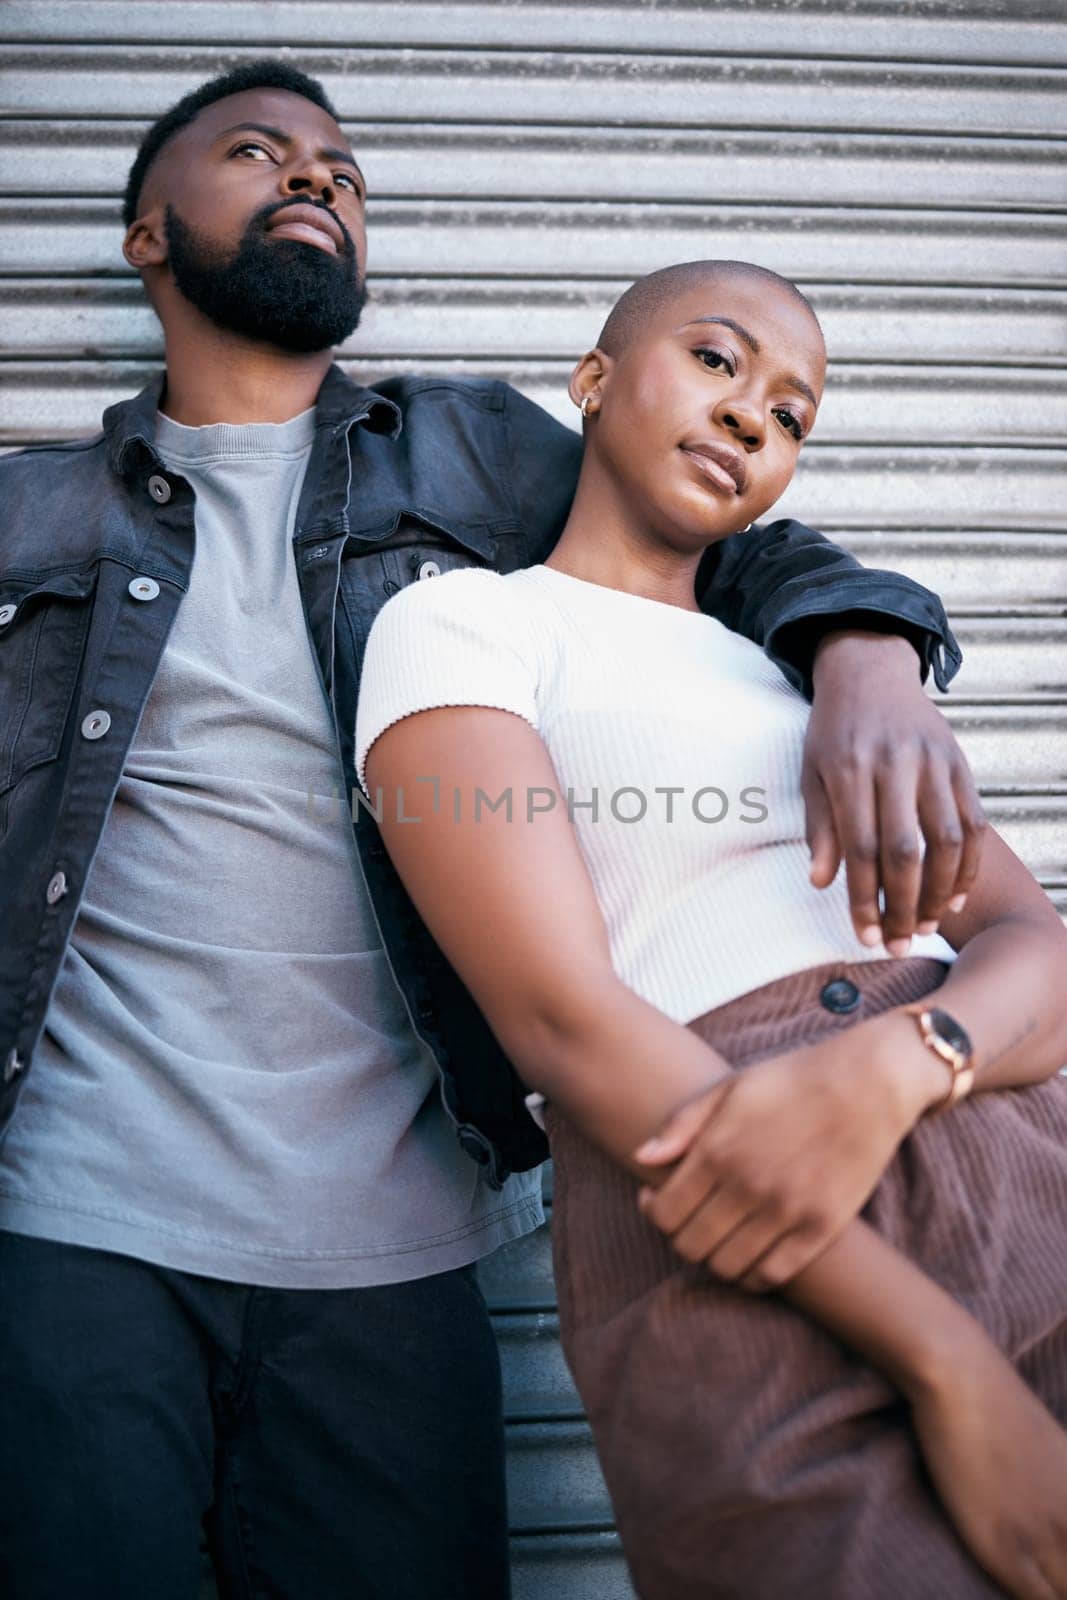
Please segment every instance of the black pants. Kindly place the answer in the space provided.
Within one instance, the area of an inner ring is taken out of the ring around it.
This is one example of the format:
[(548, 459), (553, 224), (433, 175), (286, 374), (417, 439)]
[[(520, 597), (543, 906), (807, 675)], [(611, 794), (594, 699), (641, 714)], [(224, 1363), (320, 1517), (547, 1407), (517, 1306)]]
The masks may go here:
[(391, 1286), (329, 1292), (251, 1288), (154, 1267), (130, 1258), (0, 1233), (0, 1594), (7, 1600), (197, 1600), (202, 1529), (206, 1531), (222, 1600), (503, 1600), (509, 1593), (499, 1363), (491, 1327), (473, 1267)]

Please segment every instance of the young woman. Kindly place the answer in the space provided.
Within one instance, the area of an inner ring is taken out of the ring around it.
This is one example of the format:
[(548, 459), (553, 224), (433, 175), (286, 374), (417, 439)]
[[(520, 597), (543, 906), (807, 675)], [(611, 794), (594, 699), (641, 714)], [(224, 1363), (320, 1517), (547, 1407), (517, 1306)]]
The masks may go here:
[(644, 278), (624, 295), (570, 383), (585, 420), (585, 460), (572, 514), (548, 562), (507, 576), (467, 569), (402, 592), (382, 611), (368, 642), (357, 728), (359, 770), (408, 891), (527, 1083), (543, 1095), (556, 1172), (554, 1252), (564, 1346), (588, 1412), (638, 1592), (647, 1599), (926, 1600), (1064, 1600), (1067, 1586), (1067, 1086), (1055, 1073), (1067, 1056), (1067, 935), (1042, 892), (1000, 839), (989, 840), (975, 888), (941, 926), (887, 956), (877, 927), (853, 932), (844, 882), (811, 888), (798, 785), (807, 705), (761, 652), (697, 608), (693, 579), (707, 547), (762, 515), (787, 485), (821, 399), (826, 357), (815, 313), (791, 283), (743, 263), (692, 263)]

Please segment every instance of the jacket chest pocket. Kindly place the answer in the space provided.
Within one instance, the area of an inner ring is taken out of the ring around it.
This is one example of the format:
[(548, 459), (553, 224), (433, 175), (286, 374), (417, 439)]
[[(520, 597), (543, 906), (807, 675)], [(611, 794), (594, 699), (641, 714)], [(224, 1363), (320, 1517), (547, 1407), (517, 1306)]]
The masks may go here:
[(497, 567), (496, 551), (487, 538), (484, 550), (442, 530), (432, 529), (412, 518), (401, 517), (395, 532), (384, 542), (367, 546), (353, 540), (341, 564), (340, 591), (343, 607), (353, 633), (358, 655), (362, 655), (374, 617), (390, 597), (412, 583), (430, 581), (446, 572), (472, 566)]
[(89, 624), (96, 568), (84, 572), (56, 574), (34, 582), (0, 579), (0, 797), (13, 788), (28, 771), (58, 756), (75, 692)]

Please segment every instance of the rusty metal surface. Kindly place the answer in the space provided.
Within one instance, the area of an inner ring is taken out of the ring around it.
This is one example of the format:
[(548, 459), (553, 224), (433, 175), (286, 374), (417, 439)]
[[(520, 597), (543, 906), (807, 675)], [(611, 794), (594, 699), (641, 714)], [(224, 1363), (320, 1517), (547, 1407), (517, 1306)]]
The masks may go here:
[[(686, 205), (590, 200), (586, 203), (500, 199), (469, 201), (461, 197), (449, 200), (372, 200), (368, 210), (373, 272), (388, 276), (540, 279), (597, 277), (628, 280), (676, 261), (720, 256), (754, 260), (801, 282), (913, 286), (1062, 289), (1067, 281), (1067, 244), (1062, 215), (1042, 212), (921, 211), (902, 206), (843, 209), (828, 206), (750, 207), (708, 201)], [(126, 275), (117, 202), (91, 198), (50, 198), (0, 197), (0, 260), (10, 274)]]
[[(528, 279), (520, 286), (503, 279), (389, 277), (370, 271), (370, 299), (357, 333), (342, 348), (349, 358), (386, 363), (407, 359), (436, 364), (443, 361), (568, 362), (590, 346), (627, 278)], [(936, 381), (941, 365), (1021, 366), (1061, 372), (1067, 343), (1067, 288), (917, 287), (804, 280), (803, 289), (821, 317), (832, 361), (894, 363), (909, 355), (917, 375)], [(162, 354), (162, 333), (136, 278), (128, 273), (123, 277), (0, 276), (0, 347), (7, 355), (46, 359), (77, 356), (150, 358)]]
[(680, 0), (651, 7), (646, 0), (564, 0), (402, 1), (385, 6), (373, 0), (278, 0), (267, 6), (256, 0), (166, 0), (8, 0), (0, 10), (0, 39), (45, 42), (223, 44), (243, 48), (252, 43), (277, 49), (327, 45), (344, 48), (356, 43), (390, 46), (608, 50), (637, 53), (653, 49), (700, 54), (874, 58), (883, 60), (986, 64), (1067, 65), (1067, 16), (1058, 0), (949, 0), (836, 0), (791, 0), (787, 6), (762, 0)]
[[(794, 129), (918, 132), (967, 130), (968, 134), (1047, 137), (1067, 135), (1067, 75), (1062, 68), (973, 66), (953, 63), (906, 62), (672, 54), (649, 44), (643, 49), (611, 52), (505, 49), (366, 48), (353, 43), (337, 48), (301, 47), (300, 61), (324, 86), (342, 117), (397, 119), (409, 106), (425, 122), (468, 123), (476, 107), (477, 120), (582, 128), (595, 117), (596, 124), (750, 128), (788, 125)], [(226, 66), (233, 52), (197, 45), (179, 49), (162, 45), (73, 45), (38, 42), (28, 47), (13, 43), (0, 47), (0, 103), (21, 116), (47, 116), (59, 104), (67, 116), (107, 115), (145, 118)], [(274, 51), (251, 40), (239, 53), (248, 60)], [(643, 13), (654, 33), (655, 9)]]
[[(826, 445), (896, 444), (913, 447), (917, 436), (937, 439), (938, 448), (972, 449), (977, 438), (999, 447), (1033, 444), (1054, 447), (1067, 435), (1067, 388), (1056, 370), (963, 368), (945, 365), (934, 372), (909, 366), (866, 363), (830, 366), (827, 391), (807, 452)], [(6, 308), (0, 285), (0, 333), (9, 325), (16, 331), (11, 353), (39, 327), (41, 338), (29, 361), (9, 361), (4, 397), (0, 401), (0, 439), (7, 443), (91, 432), (99, 415), (98, 396), (114, 385), (117, 394), (128, 374), (135, 382), (151, 369), (151, 360), (137, 370), (132, 363), (116, 363), (115, 369), (87, 360), (76, 375), (83, 381), (72, 392), (70, 360), (46, 359), (65, 334), (66, 320), (48, 306), (38, 319), (28, 306)], [(576, 346), (571, 358), (559, 362), (436, 360), (427, 357), (346, 363), (361, 380), (372, 384), (390, 373), (408, 371), (445, 376), (478, 374), (507, 380), (567, 425), (574, 424), (575, 412), (566, 390), (570, 371), (583, 346)], [(71, 308), (71, 323), (84, 329), (86, 357), (108, 350), (107, 329), (95, 329), (76, 303)], [(145, 334), (145, 356), (163, 360), (149, 320), (139, 320)], [(596, 327), (587, 328), (586, 348), (595, 344)], [(104, 334), (98, 345), (94, 330)]]
[[(875, 205), (892, 200), (910, 207), (1039, 209), (1067, 202), (1067, 175), (1059, 146), (1044, 140), (900, 134), (804, 133), (791, 130), (686, 130), (599, 126), (588, 130), (478, 121), (474, 126), (444, 126), (430, 121), (381, 123), (345, 120), (343, 124), (374, 197), (529, 197), (702, 201), (713, 194), (719, 203)], [(41, 163), (49, 167), (52, 194), (118, 195), (147, 122), (136, 121), (25, 120), (0, 126), (0, 183), (7, 192), (39, 195)]]

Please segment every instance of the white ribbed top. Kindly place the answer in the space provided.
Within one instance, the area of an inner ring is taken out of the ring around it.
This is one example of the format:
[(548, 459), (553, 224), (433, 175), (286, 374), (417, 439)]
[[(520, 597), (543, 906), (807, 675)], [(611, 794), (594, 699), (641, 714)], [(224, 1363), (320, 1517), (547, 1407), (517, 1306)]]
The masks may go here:
[[(503, 576), (483, 569), (462, 569), (407, 587), (386, 604), (373, 625), (366, 651), (356, 729), (357, 772), (366, 792), (365, 761), (373, 741), (393, 723), (420, 710), (452, 705), (480, 705), (514, 712), (537, 729), (551, 755), (609, 932), (614, 968), (626, 985), (681, 1023), (777, 978), (824, 963), (884, 958), (884, 949), (863, 947), (852, 932), (843, 872), (827, 891), (811, 887), (799, 779), (809, 707), (759, 647), (707, 616), (538, 566)], [(912, 953), (951, 961), (951, 948), (938, 936), (913, 940)], [(516, 815), (526, 815), (526, 794), (514, 791)]]

